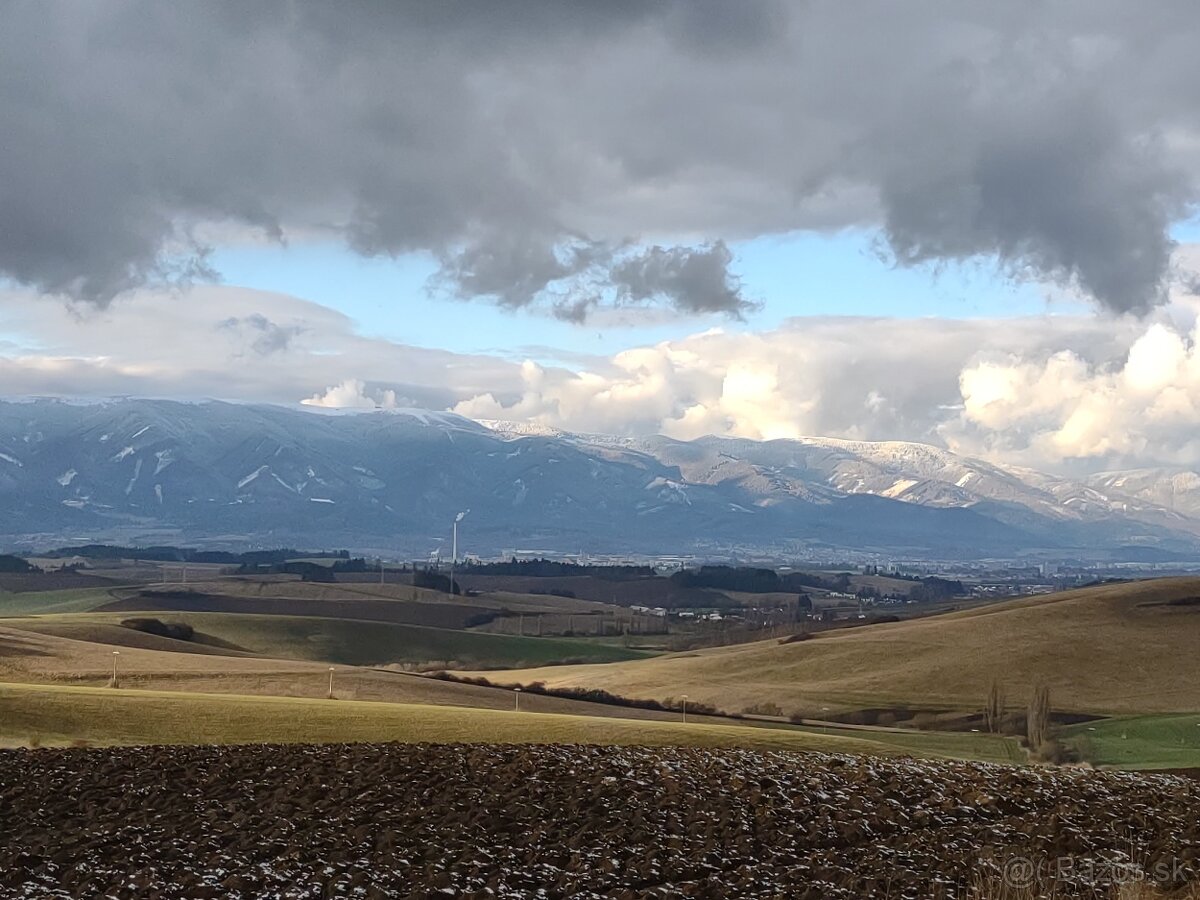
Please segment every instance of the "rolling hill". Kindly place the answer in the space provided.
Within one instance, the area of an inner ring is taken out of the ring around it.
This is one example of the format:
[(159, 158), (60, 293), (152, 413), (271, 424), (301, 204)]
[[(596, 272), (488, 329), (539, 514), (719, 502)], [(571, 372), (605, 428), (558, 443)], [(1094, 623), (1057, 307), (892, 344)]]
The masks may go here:
[[(334, 695), (340, 703), (327, 702), (329, 667), (323, 662), (270, 659), (242, 654), (177, 649), (181, 642), (152, 637), (123, 645), (104, 643), (109, 625), (95, 628), (92, 641), (14, 628), (0, 624), (0, 747), (33, 743), (208, 743), (212, 742), (409, 740), (430, 741), (554, 741), (835, 750), (887, 755), (902, 754), (1015, 762), (1021, 756), (1013, 740), (990, 735), (951, 735), (888, 730), (860, 731), (799, 728), (784, 723), (688, 715), (686, 724), (676, 712), (622, 707), (536, 694), (521, 697), (521, 713), (514, 715), (514, 694), (504, 690), (364, 667), (337, 666), (334, 673)], [(119, 646), (120, 689), (108, 687), (115, 645)]]
[(980, 710), (993, 679), (1001, 683), (1012, 706), (1023, 707), (1036, 684), (1049, 685), (1056, 710), (1114, 715), (1200, 711), (1200, 579), (1194, 577), (1103, 585), (928, 618), (826, 633), (804, 641), (784, 643), (774, 640), (609, 665), (567, 666), (487, 674), (498, 683), (544, 682), (547, 686), (600, 688), (627, 697), (662, 699), (681, 696), (734, 711), (766, 701), (820, 719), (822, 712), (897, 706)]
[(564, 660), (606, 662), (641, 658), (647, 654), (617, 646), (555, 638), (496, 634), (350, 618), (304, 615), (266, 615), (231, 612), (175, 612), (163, 615), (163, 620), (193, 627), (201, 643), (158, 637), (120, 625), (122, 621), (146, 615), (146, 611), (119, 613), (76, 613), (0, 620), (5, 626), (45, 634), (122, 646), (137, 646), (186, 652), (219, 653), (324, 662), (356, 666), (419, 665), (425, 668), (435, 667), (541, 665)]
[(0, 726), (0, 747), (36, 738), (40, 743), (158, 744), (315, 743), (371, 741), (542, 743), (548, 742), (659, 746), (714, 746), (895, 755), (907, 750), (865, 736), (817, 734), (795, 730), (560, 713), (540, 713), (440, 705), (384, 702), (331, 703), (309, 698), (232, 695), (17, 684), (0, 683), (0, 702), (8, 712)]

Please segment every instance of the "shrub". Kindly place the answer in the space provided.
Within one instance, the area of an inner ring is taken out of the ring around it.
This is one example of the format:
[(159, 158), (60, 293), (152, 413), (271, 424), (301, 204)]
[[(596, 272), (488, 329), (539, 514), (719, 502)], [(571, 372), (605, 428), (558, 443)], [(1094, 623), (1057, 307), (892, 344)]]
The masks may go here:
[(1050, 738), (1030, 750), (1031, 758), (1040, 761), (1060, 765), (1079, 761), (1079, 755), (1060, 741), (1054, 738)]
[(847, 716), (847, 720), (852, 724), (863, 725), (877, 725), (880, 715), (878, 710), (871, 709), (855, 710)]
[(435, 590), (443, 593), (460, 594), (460, 589), (457, 583), (452, 584), (449, 576), (436, 571), (426, 570), (418, 570), (413, 573), (412, 583), (415, 587)]
[(747, 715), (772, 716), (783, 716), (783, 709), (777, 704), (772, 702), (762, 702), (745, 707), (742, 712)]
[(191, 641), (194, 637), (194, 630), (191, 625), (184, 623), (165, 623), (155, 618), (139, 618), (122, 619), (121, 626), (137, 631), (162, 637), (185, 641)]
[[(602, 689), (565, 687), (561, 688), (549, 688), (542, 682), (533, 682), (522, 687), (522, 691), (567, 699), (633, 708), (660, 711), (682, 711), (682, 701), (677, 701), (673, 698), (667, 698), (662, 702), (652, 699), (629, 698), (614, 694)], [(473, 677), (461, 677), (447, 671), (440, 671), (427, 676), (447, 681), (506, 689), (510, 689), (518, 685), (493, 683), (483, 676)], [(687, 711), (699, 715), (729, 716), (729, 714), (709, 704), (688, 700)]]
[(912, 720), (913, 726), (920, 730), (931, 730), (936, 727), (937, 721), (933, 713), (923, 711), (917, 713)]
[(782, 638), (778, 643), (782, 645), (810, 640), (813, 638), (813, 634), (806, 632), (799, 632)]

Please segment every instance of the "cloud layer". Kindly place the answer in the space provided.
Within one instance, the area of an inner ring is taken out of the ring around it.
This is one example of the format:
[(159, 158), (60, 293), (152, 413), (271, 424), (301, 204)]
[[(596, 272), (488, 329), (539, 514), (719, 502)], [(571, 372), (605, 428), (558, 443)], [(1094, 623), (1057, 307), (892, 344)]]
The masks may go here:
[(797, 5), (776, 0), (570, 3), (547, 0), (318, 4), (291, 2), (176, 4), (136, 0), (84, 3), (6, 3), (0, 11), (0, 273), (34, 289), (102, 303), (148, 283), (208, 278), (206, 243), (250, 228), (273, 240), (332, 235), (364, 255), (428, 252), (443, 262), (440, 284), (449, 294), (518, 306), (538, 304), (569, 320), (621, 302), (739, 315), (748, 308), (722, 242), (797, 229), (879, 227), (888, 254), (905, 266), (984, 258), (1015, 277), (1072, 284), (1112, 311), (1144, 311), (1163, 301), (1170, 275), (1168, 226), (1188, 212), (1197, 195), (1200, 20), (1188, 0), (1167, 0), (1138, 10), (1119, 0), (991, 3), (936, 0), (861, 5), (822, 0)]
[(0, 345), (0, 379), (7, 395), (160, 396), (303, 404), (327, 408), (421, 407), (453, 410), (472, 417), (529, 421), (577, 431), (637, 435), (657, 432), (685, 439), (711, 433), (765, 439), (814, 435), (866, 440), (916, 440), (995, 460), (1076, 474), (1110, 468), (1162, 464), (1200, 466), (1200, 301), (1182, 294), (1147, 320), (1074, 316), (984, 320), (904, 319), (824, 317), (792, 320), (778, 329), (755, 333), (714, 330), (605, 357), (581, 358), (574, 369), (413, 347), (359, 335), (350, 319), (330, 309), (285, 295), (216, 286), (200, 286), (183, 295), (140, 291), (103, 310), (31, 302), (29, 294), (0, 292), (0, 317), (12, 330), (12, 339)]

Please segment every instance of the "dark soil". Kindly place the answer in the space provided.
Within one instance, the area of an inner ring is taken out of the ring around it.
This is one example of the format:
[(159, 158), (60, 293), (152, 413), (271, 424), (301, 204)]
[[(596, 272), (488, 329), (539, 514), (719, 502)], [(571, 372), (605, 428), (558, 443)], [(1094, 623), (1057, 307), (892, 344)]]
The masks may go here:
[(32, 573), (0, 573), (0, 590), (15, 593), (23, 593), (94, 588), (111, 588), (116, 582), (112, 579), (89, 574), (73, 572), (34, 572)]
[(96, 607), (98, 612), (134, 611), (147, 612), (206, 612), (306, 616), (322, 618), (352, 619), (454, 629), (463, 629), (492, 619), (497, 613), (460, 603), (411, 602), (351, 595), (334, 599), (242, 597), (194, 591), (145, 590)]
[(326, 745), (11, 751), (0, 754), (0, 896), (24, 898), (495, 897), (962, 898), (1018, 856), (1042, 867), (1062, 858), (1088, 862), (1088, 881), (1068, 878), (1055, 885), (1055, 897), (1100, 896), (1095, 879), (1130, 860), (1178, 879), (1196, 879), (1200, 820), (1200, 781), (1166, 776), (727, 750), (466, 745)]

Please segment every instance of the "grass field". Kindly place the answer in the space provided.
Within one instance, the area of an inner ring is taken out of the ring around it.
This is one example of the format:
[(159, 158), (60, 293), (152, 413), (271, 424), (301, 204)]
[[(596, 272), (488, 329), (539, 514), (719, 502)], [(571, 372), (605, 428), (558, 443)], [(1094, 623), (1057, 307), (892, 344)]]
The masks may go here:
[(782, 644), (775, 640), (664, 656), (618, 664), (558, 667), (490, 674), (495, 681), (521, 683), (541, 681), (552, 687), (596, 687), (629, 697), (664, 699), (687, 693), (692, 699), (732, 711), (766, 701), (778, 704), (786, 714), (797, 712), (819, 719), (823, 706), (835, 711), (902, 705), (963, 710), (981, 710), (993, 679), (999, 680), (1013, 708), (1023, 708), (1037, 683), (1049, 685), (1055, 709), (1109, 715), (1190, 712), (1200, 708), (1200, 604), (1170, 604), (1200, 595), (1200, 578), (1178, 578), (1096, 587), (997, 604), (935, 617), (825, 633), (806, 641)]
[(487, 667), (525, 665), (543, 665), (562, 660), (619, 661), (645, 657), (643, 652), (612, 645), (567, 639), (522, 637), (379, 622), (317, 617), (231, 613), (128, 612), (61, 614), (3, 620), (8, 627), (80, 640), (120, 644), (141, 642), (143, 636), (118, 624), (124, 619), (146, 614), (166, 621), (189, 624), (198, 632), (257, 655), (275, 658), (331, 662), (346, 665), (377, 665), (411, 663), (461, 664)]
[[(151, 646), (122, 648), (119, 658), (121, 689), (104, 688), (112, 669), (112, 646), (0, 627), (0, 733), (8, 740), (121, 742), (167, 740), (220, 740), (381, 739), (394, 735), (395, 711), (402, 707), (442, 709), (430, 714), (443, 729), (459, 715), (470, 719), (474, 712), (509, 712), (515, 702), (512, 692), (367, 668), (338, 667), (334, 677), (338, 711), (333, 720), (323, 698), (328, 686), (328, 665), (316, 662), (172, 652)], [(839, 748), (939, 757), (958, 757), (1001, 762), (1020, 761), (1015, 744), (987, 735), (797, 727), (784, 723), (689, 716), (688, 726), (720, 729), (722, 746), (806, 746), (832, 738)], [(521, 696), (522, 711), (535, 716), (544, 730), (524, 733), (522, 739), (551, 741), (577, 738), (553, 724), (562, 720), (594, 719), (606, 723), (603, 740), (637, 743), (640, 723), (671, 726), (681, 724), (678, 713), (612, 706), (529, 693)], [(287, 732), (287, 717), (312, 713), (324, 731)], [(296, 699), (300, 707), (253, 706), (254, 699), (264, 702)], [(465, 729), (445, 731), (447, 741), (479, 736)], [(129, 705), (131, 698), (158, 697), (164, 704)], [(213, 723), (225, 721), (232, 730), (223, 739)], [(505, 730), (497, 740), (519, 739)], [(178, 643), (143, 635), (150, 642)], [(385, 713), (381, 719), (371, 718), (378, 709)]]
[(840, 729), (836, 727), (818, 728), (805, 726), (799, 730), (812, 734), (866, 737), (874, 742), (883, 743), (899, 752), (909, 752), (916, 756), (953, 758), (1002, 763), (1025, 763), (1028, 759), (1027, 754), (1015, 738), (982, 733), (904, 730), (899, 729), (877, 730)]
[(1133, 769), (1200, 768), (1200, 715), (1122, 717), (1096, 721), (1064, 729), (1063, 736), (1067, 743), (1078, 750), (1084, 759), (1096, 765)]
[(120, 744), (387, 741), (426, 742), (514, 742), (700, 746), (886, 754), (897, 752), (884, 744), (855, 737), (803, 733), (790, 730), (563, 715), (434, 706), (289, 698), (197, 694), (0, 683), (0, 742), (7, 745), (60, 744), (81, 741), (98, 744)]
[[(166, 691), (313, 698), (323, 697), (327, 689), (329, 666), (323, 662), (195, 652), (210, 648), (120, 629), (139, 638), (139, 646), (123, 645), (119, 652), (119, 670), (122, 687)], [(0, 623), (0, 682), (100, 686), (108, 684), (113, 668), (113, 645), (13, 629)], [(339, 696), (358, 700), (507, 709), (513, 704), (512, 694), (503, 690), (422, 677), (389, 669), (337, 666), (336, 679)], [(677, 714), (600, 704), (530, 693), (521, 700), (529, 711), (637, 719), (674, 720)]]
[[(665, 700), (682, 696), (734, 712), (767, 701), (815, 719), (866, 707), (979, 711), (993, 677), (1000, 680), (1012, 709), (1022, 707), (1037, 682), (1049, 684), (1055, 710), (1122, 716), (1068, 728), (1063, 736), (1091, 762), (1125, 768), (1200, 768), (1200, 661), (1193, 649), (1200, 636), (1200, 605), (1188, 601), (1200, 595), (1200, 578), (1109, 585), (992, 605), (931, 618), (832, 632), (791, 645), (770, 641), (653, 657), (621, 645), (620, 640), (537, 638), (326, 616), (266, 615), (243, 611), (147, 611), (146, 616), (190, 624), (210, 645), (174, 641), (119, 626), (140, 610), (97, 611), (125, 590), (88, 588), (0, 595), (0, 680), (38, 683), (44, 690), (98, 688), (111, 672), (113, 646), (121, 647), (122, 690), (14, 701), (20, 686), (4, 685), (0, 694), (0, 732), (23, 742), (14, 729), (41, 728), (43, 740), (143, 741), (193, 726), (201, 741), (228, 718), (231, 740), (290, 740), (284, 707), (261, 706), (276, 701), (321, 702), (330, 663), (338, 665), (338, 694), (357, 709), (333, 714), (321, 707), (294, 707), (290, 714), (314, 717), (313, 740), (375, 739), (397, 726), (400, 704), (431, 710), (427, 734), (465, 735), (481, 728), (473, 713), (504, 714), (513, 697), (505, 691), (417, 678), (365, 667), (419, 663), (509, 669), (486, 673), (492, 682), (598, 687), (626, 697)], [(689, 726), (721, 729), (723, 745), (758, 746), (837, 739), (883, 752), (1017, 763), (1026, 757), (1015, 740), (968, 732), (802, 727), (764, 721), (741, 724), (689, 716)], [(327, 585), (233, 581), (229, 596), (286, 604), (290, 592), (335, 611), (342, 602), (433, 607), (445, 602), (476, 603), (396, 585)], [(542, 722), (543, 737), (499, 737), (495, 740), (564, 740), (556, 718), (615, 722), (616, 742), (637, 743), (642, 724), (672, 728), (675, 715), (526, 694), (521, 706)], [(162, 702), (128, 707), (133, 690)], [(563, 659), (589, 660), (585, 665), (551, 666)], [(533, 597), (530, 605), (558, 603), (558, 598)], [(261, 717), (263, 737), (250, 736)]]
[(49, 591), (14, 593), (0, 592), (0, 619), (42, 614), (81, 612), (92, 610), (113, 600), (107, 588), (81, 588)]

